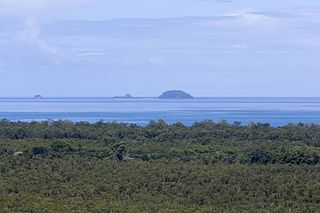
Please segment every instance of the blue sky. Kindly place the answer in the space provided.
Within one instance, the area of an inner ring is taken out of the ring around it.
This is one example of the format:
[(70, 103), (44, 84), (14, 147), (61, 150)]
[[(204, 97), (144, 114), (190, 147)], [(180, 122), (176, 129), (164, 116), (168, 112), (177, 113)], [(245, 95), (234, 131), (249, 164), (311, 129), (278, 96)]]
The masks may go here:
[(197, 96), (319, 96), (320, 88), (318, 81), (320, 77), (320, 2), (316, 0), (270, 0), (266, 1), (248, 0), (89, 0), (0, 0), (0, 96), (32, 96), (39, 93), (45, 96), (111, 96), (129, 93), (135, 96), (156, 96), (168, 89), (183, 89)]

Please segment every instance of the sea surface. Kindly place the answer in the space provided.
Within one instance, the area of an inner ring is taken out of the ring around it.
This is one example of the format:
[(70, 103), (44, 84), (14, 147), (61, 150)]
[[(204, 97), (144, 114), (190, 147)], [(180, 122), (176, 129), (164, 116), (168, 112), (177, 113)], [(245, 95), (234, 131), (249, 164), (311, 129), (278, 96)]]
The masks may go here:
[(320, 98), (197, 98), (190, 100), (163, 100), (155, 98), (136, 98), (130, 99), (108, 98), (45, 98), (41, 99), (27, 98), (0, 98), (0, 119), (6, 119), (14, 121), (32, 121), (55, 120), (85, 121), (93, 123), (101, 120), (107, 122), (115, 121), (145, 125), (152, 120), (157, 120), (162, 119), (170, 123), (181, 122), (187, 125), (190, 125), (197, 121), (210, 120), (217, 121), (226, 120), (231, 123), (235, 121), (239, 121), (245, 124), (252, 122), (268, 123), (274, 126), (280, 126), (292, 123), (313, 123), (320, 124)]

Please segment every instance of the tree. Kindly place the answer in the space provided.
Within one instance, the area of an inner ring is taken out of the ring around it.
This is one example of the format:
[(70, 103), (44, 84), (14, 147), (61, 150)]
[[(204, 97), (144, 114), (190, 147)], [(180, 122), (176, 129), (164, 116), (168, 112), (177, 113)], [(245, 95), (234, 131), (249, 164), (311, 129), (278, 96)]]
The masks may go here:
[(40, 155), (47, 155), (49, 152), (47, 148), (45, 147), (34, 147), (32, 150), (32, 154), (33, 156)]
[(127, 151), (124, 145), (120, 145), (116, 150), (116, 158), (121, 161), (123, 160), (125, 156)]

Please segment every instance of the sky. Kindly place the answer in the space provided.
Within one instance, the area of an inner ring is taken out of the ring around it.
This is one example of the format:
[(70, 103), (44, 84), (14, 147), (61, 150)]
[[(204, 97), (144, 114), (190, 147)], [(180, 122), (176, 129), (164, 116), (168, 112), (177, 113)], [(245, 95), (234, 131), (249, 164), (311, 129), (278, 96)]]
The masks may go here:
[(320, 91), (320, 11), (320, 0), (271, 0), (265, 1), (247, 0), (64, 0), (0, 0), (0, 97), (27, 97), (40, 94), (46, 97), (55, 97), (60, 96), (103, 97), (124, 95), (128, 93), (134, 96), (157, 96), (166, 90), (177, 89), (185, 90), (195, 96), (212, 97), (230, 96), (235, 97), (319, 97)]

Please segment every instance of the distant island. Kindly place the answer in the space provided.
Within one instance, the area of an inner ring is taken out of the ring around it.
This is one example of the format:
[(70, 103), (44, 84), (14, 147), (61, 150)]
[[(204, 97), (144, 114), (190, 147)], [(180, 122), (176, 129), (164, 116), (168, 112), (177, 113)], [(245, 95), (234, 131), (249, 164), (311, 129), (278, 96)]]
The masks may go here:
[(37, 99), (41, 99), (44, 98), (40, 95), (36, 95), (32, 98)]
[(122, 98), (129, 99), (134, 97), (129, 94), (127, 94), (123, 96), (116, 96), (112, 98)]
[(163, 93), (163, 94), (158, 97), (161, 99), (193, 99), (194, 97), (187, 93), (183, 91), (179, 90), (170, 90)]

